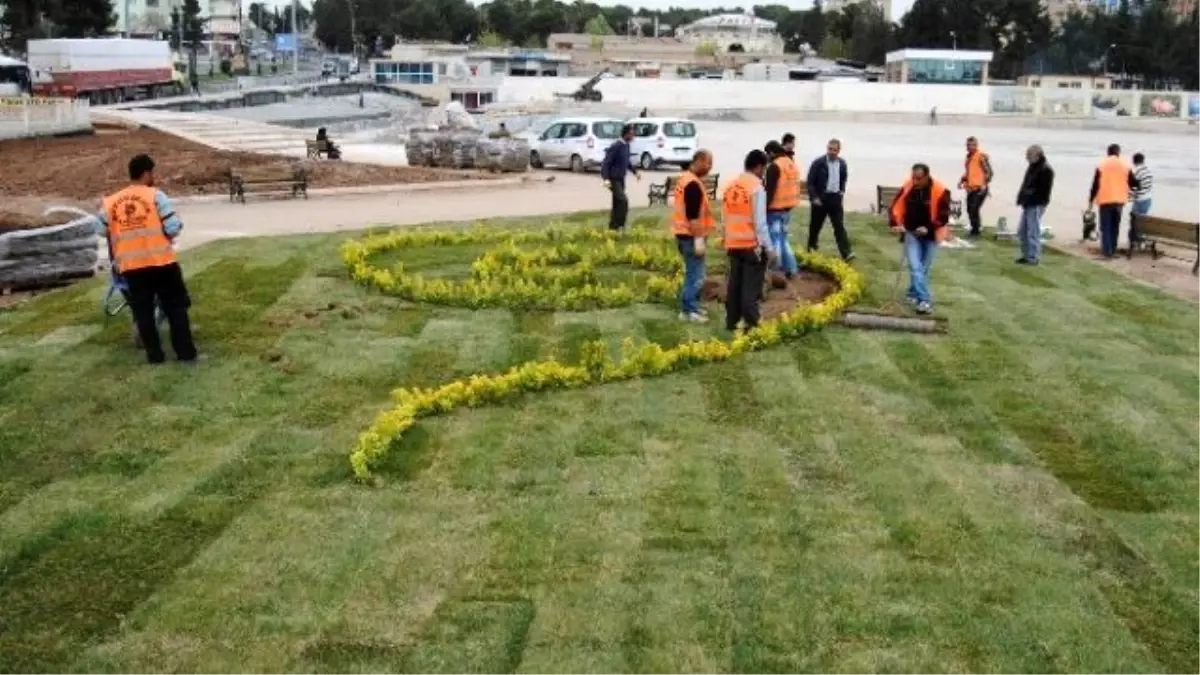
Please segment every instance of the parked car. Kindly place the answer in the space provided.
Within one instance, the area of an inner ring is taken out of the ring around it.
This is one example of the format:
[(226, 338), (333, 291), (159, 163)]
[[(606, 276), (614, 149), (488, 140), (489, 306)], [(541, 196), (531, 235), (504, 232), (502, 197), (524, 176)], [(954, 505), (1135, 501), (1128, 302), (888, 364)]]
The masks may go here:
[(631, 155), (644, 171), (664, 165), (675, 165), (686, 169), (698, 147), (696, 126), (692, 121), (678, 118), (636, 118), (626, 122), (634, 126), (634, 138), (631, 144)]
[(530, 165), (535, 168), (569, 168), (573, 173), (598, 168), (603, 161), (607, 149), (619, 136), (623, 124), (620, 120), (604, 118), (560, 118), (550, 123), (542, 133), (530, 139)]

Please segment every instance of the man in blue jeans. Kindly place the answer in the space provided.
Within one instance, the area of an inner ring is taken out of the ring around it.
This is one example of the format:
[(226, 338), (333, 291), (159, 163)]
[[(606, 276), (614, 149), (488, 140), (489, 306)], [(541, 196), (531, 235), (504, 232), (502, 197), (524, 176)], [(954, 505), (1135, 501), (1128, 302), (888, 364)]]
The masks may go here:
[(932, 296), (929, 286), (929, 274), (939, 245), (949, 233), (948, 225), (950, 214), (950, 193), (942, 183), (932, 178), (927, 165), (920, 163), (913, 165), (910, 178), (902, 187), (892, 204), (889, 219), (892, 230), (901, 235), (901, 241), (904, 247), (910, 275), (910, 282), (907, 297), (918, 313), (927, 314), (932, 312)]
[(1131, 250), (1140, 240), (1140, 235), (1137, 231), (1136, 216), (1148, 215), (1152, 206), (1153, 188), (1153, 177), (1149, 168), (1145, 163), (1145, 156), (1140, 152), (1133, 155), (1134, 176), (1138, 183), (1138, 187), (1133, 191), (1130, 212), (1131, 213), (1129, 235)]
[(681, 320), (696, 323), (707, 322), (707, 315), (699, 302), (706, 273), (706, 252), (707, 237), (712, 234), (715, 224), (707, 191), (701, 180), (711, 171), (712, 155), (708, 150), (699, 150), (694, 155), (689, 167), (676, 181), (671, 229), (683, 262), (685, 276), (679, 295)]
[[(799, 182), (799, 172), (785, 145), (773, 140), (766, 144), (765, 151), (772, 162), (766, 168), (764, 176), (764, 187), (766, 192), (768, 229), (774, 246), (779, 253), (780, 262), (779, 266), (787, 278), (792, 279), (798, 271), (797, 260), (788, 238), (789, 234), (788, 230), (793, 209), (799, 204), (800, 197)], [(790, 133), (783, 137), (794, 143), (794, 138)]]
[(1021, 248), (1021, 257), (1016, 260), (1017, 264), (1037, 265), (1040, 261), (1042, 219), (1050, 200), (1054, 177), (1054, 172), (1048, 164), (1041, 146), (1033, 145), (1026, 150), (1028, 165), (1016, 202), (1022, 209), (1018, 235)]

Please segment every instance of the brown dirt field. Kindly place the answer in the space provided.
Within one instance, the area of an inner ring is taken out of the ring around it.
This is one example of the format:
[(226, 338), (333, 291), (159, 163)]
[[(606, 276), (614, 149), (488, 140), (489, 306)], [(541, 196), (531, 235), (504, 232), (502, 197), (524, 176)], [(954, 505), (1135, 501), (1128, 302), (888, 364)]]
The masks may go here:
[[(762, 318), (767, 319), (775, 318), (799, 305), (815, 303), (834, 293), (837, 289), (836, 282), (822, 275), (802, 269), (790, 282), (778, 272), (768, 275), (768, 283), (764, 285), (764, 298), (760, 306)], [(711, 276), (706, 279), (702, 292), (702, 300), (724, 303), (726, 295), (726, 279), (722, 276)]]
[(13, 140), (0, 142), (0, 194), (7, 202), (10, 197), (51, 197), (85, 201), (97, 206), (100, 197), (128, 184), (127, 167), (129, 158), (138, 153), (148, 153), (156, 162), (156, 179), (159, 186), (173, 196), (228, 193), (227, 171), (232, 164), (243, 167), (300, 164), (309, 169), (310, 186), (314, 188), (416, 183), (496, 178), (498, 174), (417, 167), (390, 167), (334, 161), (311, 161), (260, 154), (218, 151), (174, 136), (147, 129), (129, 130), (109, 130), (86, 136)]

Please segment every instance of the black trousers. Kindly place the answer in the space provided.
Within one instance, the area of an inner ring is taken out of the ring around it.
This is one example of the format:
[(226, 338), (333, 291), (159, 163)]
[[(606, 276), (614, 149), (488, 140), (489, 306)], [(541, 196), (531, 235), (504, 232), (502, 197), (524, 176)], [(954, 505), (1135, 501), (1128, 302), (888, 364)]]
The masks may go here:
[(842, 194), (828, 193), (821, 197), (821, 205), (812, 204), (807, 248), (810, 252), (819, 249), (819, 237), (827, 216), (831, 223), (840, 255), (844, 258), (848, 258), (852, 253), (851, 243), (844, 222), (844, 204)]
[(128, 272), (122, 274), (128, 285), (130, 306), (138, 332), (149, 363), (162, 363), (165, 359), (155, 319), (156, 304), (166, 317), (170, 332), (171, 344), (177, 358), (181, 361), (193, 361), (198, 354), (193, 341), (188, 313), (190, 299), (178, 263), (164, 266), (145, 268)]
[(767, 262), (764, 256), (748, 249), (728, 251), (729, 266), (726, 296), (726, 328), (731, 331), (735, 330), (740, 320), (748, 329), (758, 325), (760, 318), (759, 304), (766, 275)]
[(966, 207), (970, 228), (970, 235), (976, 235), (980, 234), (981, 228), (981, 208), (988, 195), (987, 188), (978, 190), (968, 191), (966, 197)]
[(612, 199), (609, 226), (609, 230), (620, 230), (625, 228), (629, 209), (629, 205), (624, 178), (619, 179), (614, 179), (610, 181)]

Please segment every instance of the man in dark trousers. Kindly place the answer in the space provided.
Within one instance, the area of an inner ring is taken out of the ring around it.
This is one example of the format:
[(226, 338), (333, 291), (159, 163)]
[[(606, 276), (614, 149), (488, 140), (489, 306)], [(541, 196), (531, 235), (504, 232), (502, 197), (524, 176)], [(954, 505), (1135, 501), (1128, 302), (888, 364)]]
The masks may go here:
[(1107, 155), (1100, 163), (1095, 171), (1089, 195), (1089, 211), (1095, 206), (1099, 208), (1099, 226), (1101, 238), (1101, 258), (1110, 259), (1116, 255), (1120, 223), (1122, 218), (1124, 205), (1128, 202), (1132, 191), (1137, 190), (1140, 186), (1132, 168), (1120, 155), (1121, 149), (1119, 145), (1113, 144), (1107, 147)]
[(630, 145), (634, 134), (632, 125), (627, 124), (622, 127), (621, 137), (608, 148), (601, 166), (601, 177), (607, 189), (611, 190), (612, 196), (609, 229), (615, 231), (624, 231), (629, 208), (625, 182), (626, 174), (631, 173), (640, 181), (640, 176), (631, 158)]
[(142, 153), (132, 158), (128, 165), (131, 185), (105, 198), (98, 217), (109, 243), (113, 267), (128, 284), (129, 302), (142, 344), (150, 364), (161, 364), (165, 359), (155, 319), (156, 303), (169, 323), (172, 346), (177, 358), (184, 363), (195, 362), (197, 355), (191, 332), (188, 311), (190, 300), (171, 242), (183, 227), (166, 194), (154, 188), (154, 161)]
[(966, 208), (970, 227), (968, 237), (980, 237), (981, 225), (981, 207), (989, 195), (990, 184), (993, 178), (993, 172), (989, 156), (984, 152), (980, 150), (977, 138), (973, 136), (966, 139), (967, 154), (964, 164), (964, 172), (959, 182), (958, 188), (966, 191)]
[(730, 331), (736, 330), (739, 323), (748, 330), (757, 326), (760, 318), (759, 305), (768, 265), (777, 263), (778, 256), (771, 239), (767, 222), (767, 201), (762, 179), (768, 159), (764, 151), (754, 149), (744, 159), (744, 172), (728, 186), (722, 196), (724, 243), (729, 262), (728, 281), (726, 293), (726, 328)]
[(844, 222), (844, 197), (848, 176), (848, 168), (846, 163), (840, 156), (840, 141), (832, 138), (827, 144), (827, 153), (815, 159), (810, 166), (807, 175), (807, 187), (811, 208), (811, 216), (807, 248), (810, 252), (818, 250), (820, 234), (826, 217), (830, 220), (840, 254), (845, 261), (849, 262), (855, 258)]

